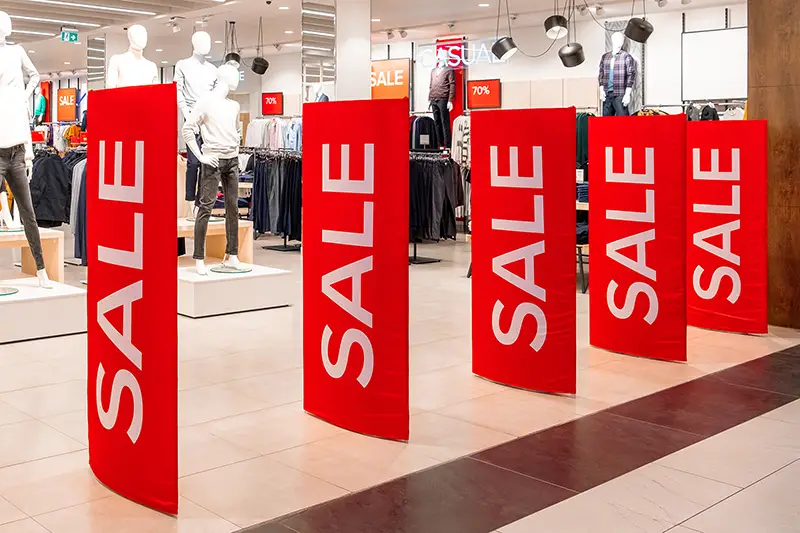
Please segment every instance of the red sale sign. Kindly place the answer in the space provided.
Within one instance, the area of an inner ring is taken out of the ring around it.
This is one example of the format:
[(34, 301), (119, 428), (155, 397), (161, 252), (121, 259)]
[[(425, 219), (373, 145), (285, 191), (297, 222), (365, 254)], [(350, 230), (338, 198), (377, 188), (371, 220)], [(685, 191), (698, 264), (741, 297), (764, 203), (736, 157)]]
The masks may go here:
[(498, 109), (502, 107), (501, 102), (501, 81), (497, 79), (489, 80), (471, 80), (467, 82), (468, 105), (468, 109)]
[[(176, 514), (178, 509), (177, 428), (177, 278), (172, 254), (177, 238), (174, 208), (177, 198), (177, 182), (164, 177), (177, 174), (177, 103), (176, 86), (172, 84), (94, 91), (92, 95), (93, 118), (86, 179), (88, 225), (87, 236), (91, 282), (88, 286), (88, 410), (90, 466), (99, 480), (105, 485), (128, 499), (165, 513)], [(119, 123), (117, 111), (125, 108), (141, 122)], [(159, 126), (140, 128), (141, 123)]]
[(689, 122), (687, 133), (687, 284), (688, 324), (703, 328), (740, 333), (763, 334), (768, 332), (767, 211), (767, 125), (765, 121)]
[(408, 245), (409, 210), (408, 99), (352, 101), (304, 105), (303, 212), (304, 410), (333, 424), (360, 433), (390, 439), (407, 440), (409, 436)]
[(590, 183), (590, 268), (592, 291), (590, 302), (590, 343), (596, 347), (625, 354), (664, 360), (685, 361), (687, 356), (685, 275), (686, 265), (685, 171), (686, 121), (683, 115), (649, 117), (616, 117), (590, 118), (590, 159), (594, 169)]
[(271, 93), (262, 93), (262, 116), (277, 115), (279, 116), (284, 114), (284, 96), (282, 92), (275, 92)]
[[(545, 392), (574, 394), (576, 390), (575, 182), (575, 108), (504, 111), (482, 111), (472, 114), (473, 258), (473, 370), (475, 374), (510, 386)], [(504, 135), (497, 135), (498, 127)]]

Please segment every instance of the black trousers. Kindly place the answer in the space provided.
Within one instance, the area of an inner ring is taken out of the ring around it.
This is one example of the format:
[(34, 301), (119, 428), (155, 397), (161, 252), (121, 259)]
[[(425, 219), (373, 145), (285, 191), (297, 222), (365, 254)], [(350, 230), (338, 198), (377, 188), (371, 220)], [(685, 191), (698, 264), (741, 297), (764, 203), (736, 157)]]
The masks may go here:
[(451, 145), (451, 129), (450, 112), (448, 108), (449, 101), (446, 99), (435, 99), (431, 101), (431, 106), (433, 111), (434, 119), (436, 125), (437, 141), (438, 146), (449, 148)]
[(238, 157), (227, 159), (220, 159), (218, 169), (208, 165), (202, 165), (201, 170), (199, 200), (200, 204), (195, 224), (193, 258), (197, 260), (205, 260), (205, 243), (208, 225), (212, 210), (215, 204), (220, 183), (222, 184), (225, 206), (225, 221), (227, 245), (225, 254), (238, 256), (238, 182), (239, 174)]
[[(191, 149), (187, 148), (187, 164), (186, 177), (185, 200), (188, 201), (195, 201), (195, 205), (199, 207), (199, 201), (197, 200), (200, 168), (201, 164)], [(197, 134), (196, 138), (198, 146), (202, 148), (203, 142), (201, 135)]]
[(603, 104), (603, 116), (629, 116), (630, 114), (628, 107), (622, 104), (623, 97), (619, 96), (614, 96), (608, 95)]

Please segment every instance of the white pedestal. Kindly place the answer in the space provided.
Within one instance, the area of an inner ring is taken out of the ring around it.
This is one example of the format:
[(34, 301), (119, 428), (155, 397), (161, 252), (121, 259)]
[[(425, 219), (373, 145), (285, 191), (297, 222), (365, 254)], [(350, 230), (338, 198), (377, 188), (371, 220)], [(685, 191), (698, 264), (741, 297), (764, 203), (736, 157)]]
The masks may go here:
[(178, 268), (178, 314), (193, 318), (198, 318), (289, 306), (292, 302), (292, 284), (289, 271), (254, 265), (252, 272), (240, 274), (218, 274), (210, 271), (213, 265), (207, 264), (209, 270), (208, 276), (201, 276), (196, 273), (195, 267)]
[(53, 282), (53, 289), (43, 289), (38, 287), (38, 278), (20, 278), (0, 281), (0, 285), (19, 289), (18, 293), (10, 296), (0, 297), (0, 344), (87, 332), (87, 315), (86, 290), (59, 283)]

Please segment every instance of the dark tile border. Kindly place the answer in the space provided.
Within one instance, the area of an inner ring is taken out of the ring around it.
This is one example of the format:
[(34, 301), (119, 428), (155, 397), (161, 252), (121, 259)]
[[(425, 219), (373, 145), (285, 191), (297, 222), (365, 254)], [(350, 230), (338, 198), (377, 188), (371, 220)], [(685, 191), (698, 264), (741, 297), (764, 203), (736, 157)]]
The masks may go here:
[(528, 436), (352, 494), (243, 530), (255, 533), (487, 533), (569, 498), (800, 398), (800, 348), (790, 348)]

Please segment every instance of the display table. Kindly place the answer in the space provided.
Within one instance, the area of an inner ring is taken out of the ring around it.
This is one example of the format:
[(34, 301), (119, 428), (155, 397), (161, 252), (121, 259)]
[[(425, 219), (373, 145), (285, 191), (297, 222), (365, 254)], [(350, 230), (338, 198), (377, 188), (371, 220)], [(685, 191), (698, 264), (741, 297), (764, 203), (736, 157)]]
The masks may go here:
[[(213, 258), (224, 259), (227, 241), (226, 239), (225, 224), (224, 220), (214, 220), (209, 222), (206, 240), (206, 258)], [(254, 238), (252, 221), (243, 220), (239, 220), (239, 252), (238, 257), (242, 263), (252, 264), (253, 260)], [(195, 222), (182, 218), (178, 220), (178, 237), (194, 238)]]
[(214, 265), (208, 264), (209, 272), (207, 276), (198, 275), (194, 266), (178, 268), (178, 314), (193, 318), (197, 318), (289, 306), (293, 302), (292, 294), (293, 288), (289, 271), (254, 265), (251, 272), (239, 274), (221, 274), (210, 271)]
[[(49, 278), (53, 281), (60, 283), (64, 281), (64, 233), (58, 230), (39, 228), (45, 266)], [(22, 272), (31, 276), (36, 276), (37, 268), (26, 237), (23, 230), (18, 232), (0, 232), (0, 248), (17, 248), (22, 250)]]
[(53, 283), (53, 289), (43, 289), (39, 287), (37, 278), (29, 277), (0, 281), (0, 286), (18, 289), (18, 293), (0, 298), (0, 344), (74, 334), (85, 333), (87, 329), (86, 290), (59, 283)]

